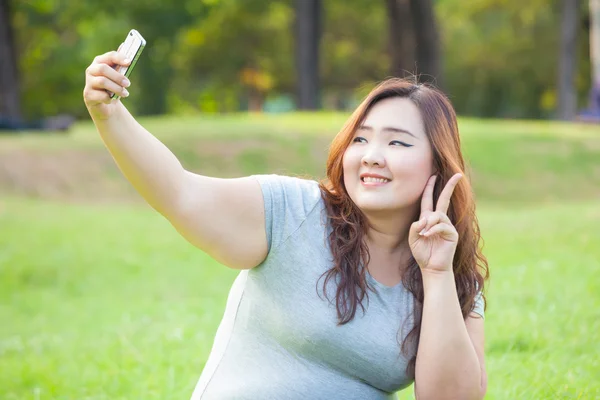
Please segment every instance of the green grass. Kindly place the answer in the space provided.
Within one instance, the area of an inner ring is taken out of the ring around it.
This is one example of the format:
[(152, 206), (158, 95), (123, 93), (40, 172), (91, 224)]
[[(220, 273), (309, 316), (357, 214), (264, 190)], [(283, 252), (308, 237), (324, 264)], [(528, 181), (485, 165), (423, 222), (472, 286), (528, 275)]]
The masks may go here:
[(205, 361), (224, 306), (224, 302), (234, 273), (213, 261), (180, 238), (165, 220), (145, 208), (121, 206), (65, 206), (59, 203), (9, 200), (5, 204), (0, 220), (0, 241), (2, 248), (0, 267), (0, 316), (3, 323), (0, 328), (0, 399), (35, 399), (36, 390), (42, 395), (38, 398), (101, 399), (142, 399), (189, 398), (194, 381)]
[[(598, 198), (600, 193), (600, 127), (594, 125), (553, 123), (530, 121), (488, 121), (463, 118), (459, 122), (464, 150), (472, 176), (475, 190), (480, 201), (517, 205)], [(171, 149), (188, 169), (212, 176), (230, 177), (256, 173), (306, 174), (322, 178), (329, 144), (344, 122), (347, 115), (333, 113), (295, 114), (277, 115), (234, 114), (230, 116), (180, 117), (147, 117), (139, 120)], [(125, 184), (92, 125), (88, 122), (79, 122), (68, 135), (41, 135), (32, 133), (11, 137), (0, 137), (0, 168), (2, 164), (1, 156), (7, 153), (26, 155), (35, 160), (42, 154), (46, 160), (56, 160), (60, 163), (71, 154), (79, 154), (82, 168), (92, 169), (96, 164), (105, 177), (121, 188), (119, 193), (131, 194), (129, 187)], [(90, 185), (97, 186), (97, 181), (84, 176), (71, 186), (57, 181), (58, 191), (66, 191), (68, 195), (91, 191)], [(103, 190), (97, 190), (93, 197), (103, 196)], [(9, 194), (15, 188), (7, 187)], [(0, 174), (0, 190), (3, 182)]]
[[(235, 274), (185, 242), (163, 218), (145, 206), (121, 203), (100, 204), (91, 198), (70, 202), (22, 197), (5, 185), (8, 194), (0, 198), (0, 399), (188, 399), (208, 355)], [(488, 399), (600, 399), (600, 225), (600, 169), (600, 131), (597, 127), (533, 122), (461, 120), (465, 153), (471, 164), (479, 203), (479, 216), (491, 271), (486, 319), (486, 352), (489, 381)], [(344, 120), (336, 114), (273, 117), (237, 115), (229, 118), (145, 119), (144, 124), (172, 147), (190, 169), (206, 169), (217, 175), (281, 172), (320, 174), (328, 142)], [(0, 138), (2, 153), (27, 152), (35, 154), (106, 152), (90, 125), (82, 123), (68, 137), (32, 135)], [(112, 180), (123, 180), (111, 165), (105, 167)], [(412, 399), (411, 389), (400, 394), (400, 399)]]

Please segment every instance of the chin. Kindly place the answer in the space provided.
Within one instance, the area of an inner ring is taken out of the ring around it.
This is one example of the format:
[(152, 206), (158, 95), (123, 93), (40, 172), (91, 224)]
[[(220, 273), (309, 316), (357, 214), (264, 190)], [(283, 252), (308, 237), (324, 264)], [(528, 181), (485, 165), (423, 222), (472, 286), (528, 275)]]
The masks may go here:
[(357, 202), (355, 202), (360, 209), (364, 212), (368, 213), (369, 212), (378, 212), (387, 211), (391, 212), (400, 208), (400, 204), (391, 204), (381, 199), (361, 199)]
[(382, 196), (366, 196), (362, 194), (356, 198), (353, 199), (356, 205), (365, 213), (374, 212), (387, 212), (391, 213), (403, 210), (403, 209), (412, 208), (415, 204), (415, 202), (411, 202), (403, 199), (387, 199)]

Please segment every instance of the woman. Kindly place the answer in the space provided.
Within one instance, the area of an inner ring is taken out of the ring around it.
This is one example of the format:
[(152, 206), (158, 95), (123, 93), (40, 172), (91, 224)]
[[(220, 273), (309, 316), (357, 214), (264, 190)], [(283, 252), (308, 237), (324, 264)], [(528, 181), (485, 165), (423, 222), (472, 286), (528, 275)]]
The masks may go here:
[(219, 179), (187, 172), (168, 149), (134, 120), (120, 101), (110, 101), (107, 90), (127, 97), (129, 82), (108, 65), (127, 64), (120, 54), (112, 52), (97, 57), (86, 71), (85, 104), (101, 136), (121, 171), (148, 203), (169, 220), (186, 239), (224, 265), (241, 270), (230, 291), (225, 312), (210, 355), (191, 399), (388, 399), (414, 381), (417, 399), (482, 399), (487, 388), (484, 358), (483, 287), (488, 276), (487, 261), (478, 248), (480, 238), (472, 191), (465, 177), (455, 112), (445, 96), (432, 88), (394, 79), (383, 82), (367, 96), (332, 143), (327, 164), (327, 179), (320, 182), (278, 175), (256, 175), (234, 179)]

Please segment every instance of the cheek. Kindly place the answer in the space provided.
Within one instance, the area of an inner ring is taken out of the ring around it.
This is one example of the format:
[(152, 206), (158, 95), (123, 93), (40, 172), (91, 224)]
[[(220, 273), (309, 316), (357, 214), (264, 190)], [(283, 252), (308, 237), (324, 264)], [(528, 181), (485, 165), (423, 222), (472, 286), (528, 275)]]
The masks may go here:
[(428, 179), (432, 172), (432, 157), (427, 153), (413, 153), (411, 154), (407, 154), (402, 157), (398, 157), (392, 160), (393, 165), (391, 169), (400, 176), (407, 177), (412, 177), (417, 180), (421, 180), (424, 175)]
[(432, 162), (431, 156), (427, 153), (416, 154), (416, 153), (394, 160), (393, 172), (400, 185), (397, 190), (402, 193), (400, 197), (404, 198), (404, 201), (411, 203), (419, 202), (424, 189), (428, 180), (433, 173)]
[(346, 177), (353, 174), (357, 174), (357, 172), (360, 167), (360, 159), (355, 151), (347, 150), (344, 154), (342, 161), (342, 164), (344, 172), (344, 176)]
[(356, 202), (357, 198), (356, 199), (357, 194), (360, 189), (360, 182), (357, 181), (357, 177), (360, 171), (361, 165), (361, 157), (359, 153), (349, 148), (344, 154), (342, 161), (343, 173), (343, 182), (347, 192), (351, 199)]

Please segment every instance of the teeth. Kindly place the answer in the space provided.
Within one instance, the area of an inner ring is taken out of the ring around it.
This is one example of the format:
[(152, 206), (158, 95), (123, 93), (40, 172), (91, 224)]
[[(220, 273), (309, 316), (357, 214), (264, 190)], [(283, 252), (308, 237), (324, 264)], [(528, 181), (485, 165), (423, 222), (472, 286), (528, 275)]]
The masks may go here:
[(380, 183), (384, 183), (389, 181), (390, 180), (380, 178), (368, 177), (364, 177), (363, 180), (365, 182)]

